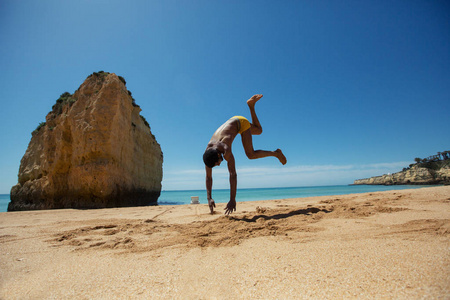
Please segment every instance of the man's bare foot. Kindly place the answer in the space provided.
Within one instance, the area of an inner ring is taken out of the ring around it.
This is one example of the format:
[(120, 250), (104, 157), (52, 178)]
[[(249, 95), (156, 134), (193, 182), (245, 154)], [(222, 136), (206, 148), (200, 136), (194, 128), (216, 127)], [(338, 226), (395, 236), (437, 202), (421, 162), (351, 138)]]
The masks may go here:
[(254, 106), (256, 102), (262, 98), (264, 96), (261, 94), (257, 94), (253, 96), (248, 100), (247, 101), (248, 106)]
[(282, 152), (282, 150), (278, 149), (275, 152), (277, 153), (277, 157), (282, 164), (285, 165), (287, 163), (287, 159), (286, 158)]

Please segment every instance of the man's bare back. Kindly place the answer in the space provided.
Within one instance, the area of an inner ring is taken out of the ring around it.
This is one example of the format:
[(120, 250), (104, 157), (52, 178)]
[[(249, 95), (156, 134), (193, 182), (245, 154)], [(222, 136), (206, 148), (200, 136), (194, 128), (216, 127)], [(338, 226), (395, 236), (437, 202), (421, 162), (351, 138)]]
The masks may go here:
[(237, 120), (233, 119), (229, 119), (216, 130), (207, 146), (207, 148), (213, 147), (217, 145), (222, 143), (226, 145), (227, 147), (231, 148), (231, 146), (234, 140), (238, 133), (238, 129)]

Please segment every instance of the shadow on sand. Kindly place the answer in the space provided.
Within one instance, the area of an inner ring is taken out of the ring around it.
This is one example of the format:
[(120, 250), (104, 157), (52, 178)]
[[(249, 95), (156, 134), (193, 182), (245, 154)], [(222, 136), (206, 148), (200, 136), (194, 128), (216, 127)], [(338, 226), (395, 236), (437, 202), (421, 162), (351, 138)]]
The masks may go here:
[(231, 220), (238, 221), (251, 222), (255, 222), (259, 219), (262, 218), (266, 220), (274, 220), (285, 219), (293, 216), (300, 215), (310, 215), (315, 214), (321, 212), (328, 213), (332, 212), (332, 210), (322, 209), (311, 207), (311, 208), (295, 210), (285, 213), (276, 214), (272, 215), (256, 215), (251, 218), (248, 218), (248, 216), (238, 217), (231, 216), (229, 217)]

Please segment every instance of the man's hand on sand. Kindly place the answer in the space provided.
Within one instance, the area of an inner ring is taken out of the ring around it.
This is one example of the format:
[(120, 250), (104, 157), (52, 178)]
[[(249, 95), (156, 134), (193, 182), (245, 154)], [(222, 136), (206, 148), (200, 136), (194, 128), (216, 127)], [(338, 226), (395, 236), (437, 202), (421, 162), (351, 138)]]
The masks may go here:
[(215, 205), (215, 201), (212, 199), (208, 199), (208, 203), (210, 210), (211, 214), (214, 214), (214, 208), (216, 207)]
[(229, 215), (230, 214), (234, 211), (236, 211), (236, 201), (231, 201), (231, 200), (226, 204), (228, 205), (224, 208), (225, 212), (225, 215)]

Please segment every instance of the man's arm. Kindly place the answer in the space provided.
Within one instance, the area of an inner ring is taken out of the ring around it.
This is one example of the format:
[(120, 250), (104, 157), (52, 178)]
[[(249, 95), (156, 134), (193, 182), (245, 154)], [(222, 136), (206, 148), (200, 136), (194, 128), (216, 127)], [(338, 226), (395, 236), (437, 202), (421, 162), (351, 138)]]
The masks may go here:
[(212, 169), (206, 166), (205, 165), (206, 175), (206, 184), (207, 194), (208, 204), (210, 208), (211, 214), (215, 213), (214, 212), (215, 203), (213, 199), (212, 198), (212, 181), (213, 183), (212, 176)]
[(233, 155), (230, 151), (225, 157), (227, 161), (228, 165), (229, 176), (230, 186), (230, 200), (227, 205), (225, 209), (225, 214), (229, 214), (236, 210), (236, 202), (235, 197), (236, 199), (237, 180), (237, 176), (235, 166), (235, 160)]

